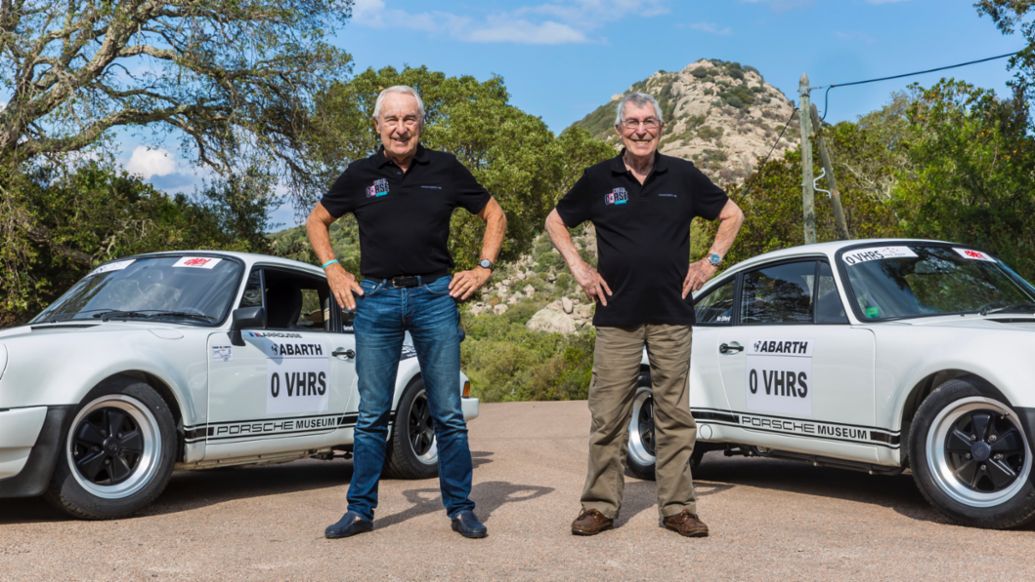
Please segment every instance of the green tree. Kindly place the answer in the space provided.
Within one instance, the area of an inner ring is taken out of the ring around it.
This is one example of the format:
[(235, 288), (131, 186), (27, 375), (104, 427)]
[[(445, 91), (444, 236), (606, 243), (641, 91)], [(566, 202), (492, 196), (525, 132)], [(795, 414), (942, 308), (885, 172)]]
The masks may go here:
[(904, 140), (909, 164), (900, 172), (892, 194), (892, 201), (906, 235), (953, 240), (987, 249), (1014, 266), (1027, 276), (1035, 275), (1035, 260), (1029, 252), (1035, 245), (1035, 198), (1031, 190), (1031, 178), (1035, 173), (1035, 141), (1032, 137), (1027, 100), (1019, 96), (1000, 100), (992, 90), (980, 89), (959, 81), (945, 80), (928, 89), (913, 86), (913, 98), (907, 110), (908, 125)]
[(175, 0), (166, 2), (90, 0), (5, 0), (0, 3), (0, 92), (8, 102), (0, 111), (0, 164), (9, 170), (39, 155), (78, 151), (93, 144), (115, 128), (147, 127), (154, 130), (171, 130), (185, 137), (201, 161), (217, 168), (235, 168), (242, 147), (281, 161), (299, 177), (307, 173), (299, 139), (314, 92), (347, 72), (348, 56), (322, 41), (326, 31), (349, 17), (353, 0)]
[(271, 195), (260, 190), (247, 190), (251, 195), (243, 208), (233, 208), (242, 191), (238, 183), (215, 183), (195, 201), (183, 195), (167, 196), (137, 178), (113, 169), (112, 163), (92, 162), (66, 173), (37, 168), (30, 174), (9, 175), (3, 178), (8, 195), (0, 197), (0, 312), (0, 327), (22, 321), (52, 300), (98, 263), (120, 256), (173, 248), (206, 248), (263, 251), (268, 247), (261, 229), (265, 222), (247, 216), (265, 216), (264, 200), (271, 200)]
[[(350, 162), (371, 154), (379, 144), (371, 119), (377, 94), (384, 88), (400, 84), (413, 86), (421, 94), (427, 115), (421, 141), (428, 147), (452, 152), (498, 200), (508, 215), (508, 229), (502, 257), (513, 258), (527, 249), (556, 200), (580, 175), (583, 167), (613, 154), (613, 149), (581, 130), (571, 129), (556, 138), (539, 118), (525, 113), (508, 103), (509, 97), (502, 79), (497, 77), (481, 82), (470, 76), (453, 77), (421, 67), (398, 70), (390, 67), (378, 70), (368, 69), (346, 83), (337, 83), (318, 96), (308, 139), (315, 158), (324, 166), (323, 178), (328, 185)], [(460, 268), (472, 266), (479, 255), (482, 229), (480, 220), (462, 211), (454, 214), (451, 232), (451, 251)], [(354, 221), (347, 219), (335, 238), (337, 251), (347, 253), (343, 247), (356, 246)]]

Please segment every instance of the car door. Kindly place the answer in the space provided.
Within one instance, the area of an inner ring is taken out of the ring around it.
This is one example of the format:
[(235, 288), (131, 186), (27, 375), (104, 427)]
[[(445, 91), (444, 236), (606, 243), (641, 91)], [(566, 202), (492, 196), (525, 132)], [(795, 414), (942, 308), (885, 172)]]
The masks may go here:
[(210, 340), (207, 442), (205, 459), (214, 459), (320, 448), (345, 442), (344, 433), (354, 425), (357, 402), (354, 335), (343, 332), (339, 312), (331, 299), (325, 279), (317, 275), (276, 266), (258, 265), (251, 272), (239, 307), (262, 306), (266, 314), (264, 327), (242, 330), (243, 346), (231, 346), (224, 335), (213, 335)]
[(706, 348), (713, 350), (730, 409), (735, 415), (745, 443), (789, 451), (875, 462), (875, 446), (887, 441), (887, 435), (875, 433), (874, 337), (869, 330), (851, 326), (845, 314), (842, 297), (826, 259), (797, 259), (764, 266), (742, 273), (733, 324), (720, 330)]

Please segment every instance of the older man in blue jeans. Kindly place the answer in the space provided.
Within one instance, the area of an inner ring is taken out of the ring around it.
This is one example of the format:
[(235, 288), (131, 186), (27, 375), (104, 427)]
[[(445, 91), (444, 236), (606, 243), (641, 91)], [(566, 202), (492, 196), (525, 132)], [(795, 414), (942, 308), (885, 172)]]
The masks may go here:
[[(472, 463), (458, 387), (461, 335), (456, 301), (467, 299), (488, 281), (502, 242), (506, 221), (502, 208), (453, 155), (424, 148), (419, 142), (425, 114), (419, 94), (410, 87), (396, 86), (383, 90), (375, 103), (373, 122), (383, 145), (370, 157), (352, 162), (310, 214), (306, 224), (309, 239), (326, 272), (331, 291), (341, 307), (355, 311), (356, 355), (360, 403), (354, 443), (354, 469), (348, 492), (348, 511), (325, 531), (326, 538), (345, 537), (372, 530), (377, 488), (385, 461), (389, 417), (404, 335), (410, 332), (421, 369), (437, 439), (440, 485), (444, 504), (455, 531), (468, 538), (486, 537), (488, 531), (473, 512), (475, 504), (471, 499)], [(477, 215), (487, 223), (478, 267), (450, 275), (453, 263), (447, 247), (450, 218), (457, 206)], [(354, 213), (359, 224), (362, 283), (336, 261), (328, 227), (345, 213)]]

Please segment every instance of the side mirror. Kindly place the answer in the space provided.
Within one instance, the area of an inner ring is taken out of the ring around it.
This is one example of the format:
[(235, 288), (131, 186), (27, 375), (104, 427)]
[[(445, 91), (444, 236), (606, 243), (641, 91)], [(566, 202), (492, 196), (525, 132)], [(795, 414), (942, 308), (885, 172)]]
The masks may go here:
[(236, 346), (244, 346), (245, 344), (241, 333), (243, 329), (250, 328), (260, 328), (264, 326), (266, 317), (264, 308), (260, 306), (241, 308), (235, 309), (232, 313), (232, 323), (230, 333), (231, 343)]

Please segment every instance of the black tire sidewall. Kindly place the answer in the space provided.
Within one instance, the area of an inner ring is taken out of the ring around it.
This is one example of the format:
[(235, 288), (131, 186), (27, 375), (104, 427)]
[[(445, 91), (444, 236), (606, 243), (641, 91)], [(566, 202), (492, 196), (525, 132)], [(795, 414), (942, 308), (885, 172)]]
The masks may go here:
[(104, 499), (91, 494), (78, 483), (69, 464), (68, 436), (75, 428), (70, 421), (63, 433), (54, 475), (46, 495), (47, 500), (60, 509), (76, 517), (86, 519), (113, 519), (131, 516), (154, 501), (164, 490), (172, 473), (177, 449), (177, 433), (173, 416), (167, 404), (152, 387), (143, 382), (119, 381), (104, 384), (96, 388), (87, 395), (76, 409), (73, 418), (83, 409), (99, 398), (111, 395), (123, 395), (132, 397), (147, 407), (155, 417), (161, 440), (159, 452), (158, 467), (149, 481), (138, 491), (119, 499)]
[(1010, 499), (994, 507), (980, 508), (963, 504), (948, 496), (938, 485), (930, 470), (926, 447), (927, 436), (937, 415), (947, 407), (959, 400), (971, 397), (981, 397), (993, 399), (1007, 406), (1000, 397), (983, 392), (969, 382), (957, 379), (948, 381), (937, 388), (924, 400), (914, 417), (909, 435), (908, 451), (913, 478), (919, 490), (931, 505), (954, 522), (970, 526), (997, 529), (1017, 527), (1031, 521), (1035, 514), (1035, 489), (1031, 482), (1031, 474), (1027, 476), (1025, 485)]
[(388, 457), (386, 461), (386, 473), (391, 477), (403, 479), (423, 479), (438, 476), (438, 457), (435, 463), (429, 464), (420, 460), (414, 452), (410, 443), (409, 416), (414, 402), (419, 394), (426, 389), (422, 379), (417, 378), (408, 385), (400, 398), (395, 417)]

